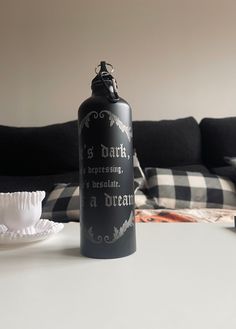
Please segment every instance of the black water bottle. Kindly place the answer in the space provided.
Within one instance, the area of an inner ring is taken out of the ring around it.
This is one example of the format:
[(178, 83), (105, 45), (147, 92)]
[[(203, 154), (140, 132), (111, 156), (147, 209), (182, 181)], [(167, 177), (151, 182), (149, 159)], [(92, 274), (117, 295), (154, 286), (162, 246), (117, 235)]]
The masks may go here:
[(81, 254), (88, 257), (97, 258), (115, 258), (127, 256), (135, 252), (136, 248), (134, 213), (133, 172), (133, 154), (131, 109), (127, 102), (119, 97), (115, 80), (107, 68), (113, 67), (102, 60), (96, 70), (96, 76), (92, 81), (92, 96), (83, 102), (79, 109), (79, 119), (80, 197)]

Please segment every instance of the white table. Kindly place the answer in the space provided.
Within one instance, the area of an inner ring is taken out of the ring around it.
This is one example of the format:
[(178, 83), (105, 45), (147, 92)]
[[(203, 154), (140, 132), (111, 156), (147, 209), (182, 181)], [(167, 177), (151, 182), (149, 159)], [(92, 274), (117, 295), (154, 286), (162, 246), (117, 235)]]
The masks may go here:
[(130, 257), (112, 260), (98, 260), (81, 257), (79, 253), (79, 224), (66, 224), (64, 230), (54, 237), (45, 241), (18, 248), (0, 249), (0, 329), (95, 329), (119, 329), (123, 328), (138, 329), (236, 329), (236, 231), (228, 227), (215, 224), (179, 224), (137, 224), (138, 251)]

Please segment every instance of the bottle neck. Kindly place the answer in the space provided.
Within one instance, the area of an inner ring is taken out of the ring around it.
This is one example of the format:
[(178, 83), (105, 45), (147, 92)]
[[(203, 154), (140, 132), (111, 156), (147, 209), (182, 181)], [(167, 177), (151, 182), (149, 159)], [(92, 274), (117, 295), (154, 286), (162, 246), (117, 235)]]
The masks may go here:
[(108, 94), (108, 90), (102, 85), (95, 85), (97, 86), (92, 86), (92, 95), (95, 96), (104, 96), (108, 97), (109, 96)]
[(97, 83), (92, 83), (92, 95), (95, 96), (99, 96), (106, 97), (109, 101), (113, 102), (117, 102), (119, 99), (118, 95), (114, 89), (113, 81), (109, 80), (108, 79), (105, 83), (105, 84), (101, 82), (102, 83), (95, 82)]

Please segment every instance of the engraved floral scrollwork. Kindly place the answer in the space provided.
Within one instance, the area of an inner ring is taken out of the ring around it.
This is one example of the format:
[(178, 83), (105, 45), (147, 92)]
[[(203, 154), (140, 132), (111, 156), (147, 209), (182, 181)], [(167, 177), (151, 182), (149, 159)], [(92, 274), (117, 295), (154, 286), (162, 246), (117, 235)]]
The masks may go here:
[(94, 236), (93, 227), (91, 227), (87, 230), (87, 234), (88, 238), (91, 242), (99, 244), (102, 243), (103, 239), (101, 235), (99, 235), (95, 240)]
[(80, 124), (79, 129), (80, 134), (84, 126), (88, 128), (89, 128), (90, 116), (93, 115), (93, 118), (96, 119), (98, 118), (98, 112), (94, 111), (92, 111), (88, 113), (83, 119)]
[(128, 221), (127, 219), (119, 228), (118, 228), (114, 226), (113, 229), (113, 235), (114, 236), (110, 237), (107, 235), (103, 236), (101, 235), (97, 235), (99, 236), (95, 237), (92, 225), (87, 231), (87, 235), (89, 240), (94, 243), (99, 244), (103, 242), (109, 244), (115, 243), (118, 240), (123, 236), (128, 229), (134, 225), (134, 214), (132, 210), (130, 214)]
[(110, 123), (110, 127), (112, 127), (114, 123), (118, 126), (121, 131), (126, 134), (129, 141), (131, 141), (132, 135), (132, 131), (131, 127), (127, 126), (120, 120), (118, 116), (117, 116), (111, 112), (106, 110), (102, 110), (104, 111), (101, 111), (99, 117), (100, 115), (100, 118), (103, 113), (107, 113), (109, 117)]
[(90, 119), (91, 115), (94, 119), (102, 118), (101, 119), (105, 117), (104, 113), (108, 114), (111, 128), (114, 124), (115, 123), (123, 133), (125, 133), (130, 143), (132, 136), (132, 128), (129, 126), (127, 126), (119, 119), (120, 118), (111, 112), (106, 110), (104, 110), (100, 112), (94, 111), (89, 112), (83, 119), (80, 124), (79, 130), (80, 134), (81, 132), (84, 127), (89, 128), (90, 128)]

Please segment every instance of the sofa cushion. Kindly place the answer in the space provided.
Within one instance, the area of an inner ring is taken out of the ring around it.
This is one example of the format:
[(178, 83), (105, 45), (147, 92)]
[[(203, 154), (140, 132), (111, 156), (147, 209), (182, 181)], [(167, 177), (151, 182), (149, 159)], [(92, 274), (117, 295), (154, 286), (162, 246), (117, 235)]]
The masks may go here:
[(224, 158), (226, 163), (236, 168), (236, 157), (226, 157)]
[(224, 167), (219, 167), (213, 168), (212, 167), (211, 172), (215, 174), (223, 177), (230, 180), (236, 185), (236, 168), (232, 166), (222, 166)]
[(197, 122), (192, 116), (187, 118), (174, 120), (150, 121), (133, 121), (134, 141), (134, 145), (142, 167), (170, 167), (184, 165), (201, 164), (201, 141), (200, 130)]
[[(46, 199), (43, 205), (42, 215), (41, 218), (45, 219), (49, 219), (54, 221), (61, 222), (79, 221), (80, 207), (80, 202), (79, 198), (80, 192), (78, 184), (60, 184), (56, 185)], [(148, 195), (142, 190), (136, 190), (135, 195), (135, 209), (159, 209), (160, 207), (156, 204), (155, 200)]]
[[(46, 202), (44, 202), (42, 218), (50, 219), (61, 222), (72, 221), (79, 221), (79, 183), (68, 183), (69, 179), (65, 184), (58, 183), (51, 192), (46, 199)], [(146, 189), (146, 179), (142, 169), (140, 166), (139, 161), (135, 153), (133, 158), (134, 176), (134, 181), (135, 203), (135, 208), (157, 208), (154, 201), (145, 193)]]
[(197, 164), (199, 165), (192, 165), (178, 166), (174, 166), (169, 169), (184, 171), (197, 172), (204, 174), (205, 173), (210, 173), (208, 169), (208, 168), (203, 165)]
[(229, 117), (227, 118), (204, 118), (200, 123), (200, 127), (202, 136), (202, 140), (203, 158), (207, 166), (212, 168), (226, 166), (225, 157), (236, 157), (236, 117)]
[(49, 195), (46, 201), (43, 206), (42, 213), (42, 218), (56, 221), (60, 222), (79, 221), (79, 202), (80, 204), (79, 195), (79, 184), (58, 184)]
[(159, 208), (156, 204), (155, 200), (148, 195), (146, 178), (142, 168), (141, 167), (137, 156), (135, 152), (133, 159), (134, 171), (134, 186), (135, 204), (135, 208), (142, 209), (154, 209)]
[(235, 185), (229, 180), (224, 179), (215, 175), (209, 174), (203, 174), (196, 172), (188, 172), (157, 168), (147, 168), (145, 171), (147, 177), (148, 189), (150, 196), (156, 199), (158, 206), (175, 209), (177, 208), (219, 208), (236, 209), (236, 192)]
[(55, 184), (73, 182), (77, 184), (79, 183), (79, 172), (66, 172), (68, 173), (53, 175), (30, 176), (0, 176), (0, 192), (6, 193), (6, 192), (29, 191), (42, 190), (46, 191), (47, 194), (53, 189)]
[(141, 168), (139, 160), (135, 151), (133, 158), (134, 177), (134, 192), (138, 190), (141, 190), (146, 188), (146, 178), (142, 168)]
[(22, 175), (27, 176), (40, 175), (59, 174), (70, 171), (78, 170), (79, 163), (78, 156), (78, 137), (77, 120), (68, 122), (51, 125), (43, 127), (16, 127), (0, 126), (0, 152), (1, 156), (0, 171), (0, 175), (20, 176)]

